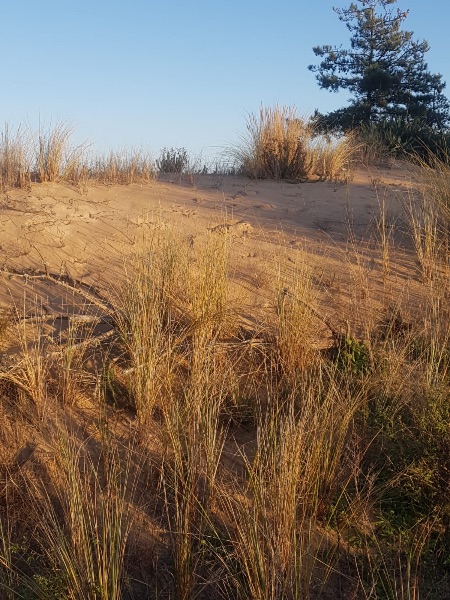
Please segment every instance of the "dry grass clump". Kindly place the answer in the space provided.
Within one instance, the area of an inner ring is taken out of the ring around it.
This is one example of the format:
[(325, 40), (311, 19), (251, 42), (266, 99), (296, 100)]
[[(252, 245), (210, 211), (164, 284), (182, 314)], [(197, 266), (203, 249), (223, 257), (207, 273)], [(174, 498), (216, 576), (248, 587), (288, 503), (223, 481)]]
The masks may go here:
[(450, 168), (448, 163), (434, 157), (427, 160), (427, 162), (421, 161), (419, 163), (421, 178), (424, 184), (423, 194), (434, 206), (439, 218), (439, 232), (441, 238), (448, 238), (450, 227)]
[(93, 182), (109, 185), (120, 184), (129, 184), (139, 182), (145, 183), (154, 178), (154, 170), (153, 163), (149, 154), (141, 150), (129, 150), (125, 149), (117, 152), (112, 151), (105, 157), (100, 157), (93, 160), (87, 168), (89, 179)]
[(292, 383), (307, 365), (314, 360), (314, 346), (317, 327), (317, 320), (315, 316), (317, 305), (317, 300), (312, 281), (312, 275), (304, 263), (287, 276), (282, 278), (280, 273), (277, 309), (278, 324), (278, 362), (287, 379)]
[(36, 133), (27, 128), (19, 127), (13, 135), (7, 125), (1, 134), (0, 147), (0, 184), (3, 190), (27, 187), (33, 182), (50, 182), (61, 181), (76, 185), (85, 190), (89, 184), (101, 184), (112, 185), (117, 184), (146, 183), (154, 178), (155, 168), (149, 153), (136, 149), (124, 149), (120, 151), (112, 151), (106, 156), (92, 157), (88, 152), (88, 146), (84, 143), (77, 145), (70, 143), (75, 127), (64, 122), (58, 122), (53, 125), (41, 126)]
[(319, 136), (311, 142), (310, 151), (313, 157), (313, 166), (312, 171), (320, 180), (341, 180), (345, 181), (349, 179), (351, 167), (359, 150), (359, 146), (356, 135), (349, 133), (342, 137), (337, 139), (329, 138), (325, 136)]
[(177, 597), (187, 599), (193, 597), (202, 586), (201, 582), (205, 575), (202, 560), (216, 494), (217, 480), (225, 437), (225, 431), (220, 422), (221, 409), (225, 399), (225, 387), (220, 385), (222, 372), (213, 347), (209, 345), (211, 356), (207, 362), (203, 361), (203, 369), (200, 387), (197, 373), (194, 379), (188, 382), (185, 390), (173, 396), (164, 408), (165, 428), (163, 439), (168, 451), (163, 467), (163, 487), (165, 496), (168, 524), (172, 545), (175, 586)]
[(39, 326), (33, 331), (28, 328), (25, 320), (14, 325), (14, 332), (20, 348), (21, 356), (21, 360), (16, 363), (5, 373), (0, 373), (0, 380), (4, 379), (15, 386), (18, 402), (23, 398), (27, 398), (31, 399), (40, 415), (45, 414), (49, 400), (49, 388), (51, 364), (45, 347), (44, 338), (44, 334)]
[(6, 124), (4, 129), (1, 134), (0, 145), (0, 184), (3, 191), (16, 187), (21, 188), (29, 186), (31, 181), (32, 163), (32, 159), (30, 153), (30, 144), (29, 135), (23, 129), (19, 127), (14, 134), (11, 134), (9, 126)]
[(130, 478), (130, 460), (133, 455), (133, 448), (129, 448), (129, 461), (123, 460), (106, 436), (101, 444), (102, 456), (96, 460), (86, 449), (90, 442), (80, 443), (62, 427), (60, 431), (55, 431), (53, 443), (55, 462), (53, 466), (53, 499), (45, 489), (42, 493), (34, 491), (41, 499), (37, 508), (42, 511), (38, 524), (49, 563), (60, 578), (59, 585), (71, 599), (97, 598), (105, 600), (118, 600), (123, 597), (123, 567), (127, 538), (129, 534), (132, 520), (129, 501), (132, 497), (132, 482)]
[(328, 140), (323, 137), (317, 138), (313, 126), (303, 117), (298, 114), (295, 107), (277, 106), (270, 108), (261, 106), (258, 114), (250, 114), (247, 119), (245, 134), (241, 136), (240, 143), (232, 147), (229, 152), (234, 159), (239, 171), (253, 178), (266, 179), (280, 179), (304, 180), (313, 177), (323, 179), (334, 179), (341, 176), (343, 169), (348, 169), (356, 149), (353, 137), (347, 137), (340, 140)]
[(306, 146), (312, 135), (312, 130), (297, 114), (296, 108), (286, 107), (265, 108), (261, 105), (259, 115), (251, 114), (247, 117), (246, 132), (242, 137), (240, 144), (232, 149), (232, 154), (241, 167), (243, 172), (253, 178), (290, 179), (305, 179), (310, 172), (312, 165), (307, 153)]
[(156, 236), (147, 242), (145, 251), (136, 255), (124, 264), (124, 281), (114, 294), (114, 301), (116, 308), (115, 317), (120, 337), (120, 343), (125, 353), (125, 359), (128, 363), (125, 382), (133, 405), (142, 424), (148, 423), (157, 404), (160, 408), (171, 395), (172, 373), (175, 367), (174, 353), (183, 335), (183, 327), (179, 325), (175, 292), (182, 276), (179, 249), (171, 238)]
[[(252, 458), (244, 456), (246, 475), (243, 496), (228, 494), (222, 499), (230, 520), (229, 535), (241, 573), (234, 573), (240, 597), (260, 599), (279, 598), (309, 598), (314, 582), (314, 577), (323, 566), (319, 557), (324, 540), (316, 525), (328, 512), (336, 490), (345, 491), (343, 460), (347, 440), (360, 398), (336, 387), (331, 373), (322, 364), (314, 373), (314, 383), (307, 379), (295, 386), (284, 401), (275, 401), (260, 418), (257, 427), (257, 444), (255, 454)], [(322, 585), (326, 585), (326, 567), (322, 573)]]
[(73, 126), (60, 121), (53, 126), (49, 126), (47, 130), (39, 128), (37, 139), (37, 143), (35, 151), (36, 159), (36, 168), (38, 181), (43, 182), (53, 182), (65, 176), (66, 172), (73, 172), (75, 167), (75, 163), (79, 163), (82, 150), (78, 148), (72, 149), (69, 144), (70, 138), (73, 132)]
[(419, 189), (410, 191), (403, 203), (408, 220), (412, 239), (422, 275), (425, 279), (438, 281), (446, 276), (449, 259), (450, 207), (450, 194), (449, 190), (450, 178), (449, 166), (435, 158), (430, 165), (431, 159), (427, 162), (420, 161), (418, 175), (420, 182)]

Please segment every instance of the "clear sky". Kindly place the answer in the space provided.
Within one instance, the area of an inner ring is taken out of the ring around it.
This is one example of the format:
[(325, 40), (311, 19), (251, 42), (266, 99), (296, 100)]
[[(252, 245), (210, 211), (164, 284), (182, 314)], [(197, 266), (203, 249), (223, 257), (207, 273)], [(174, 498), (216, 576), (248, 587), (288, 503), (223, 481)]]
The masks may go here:
[[(347, 43), (348, 32), (331, 8), (350, 5), (350, 0), (158, 0), (4, 0), (0, 2), (1, 34), (0, 118), (13, 126), (23, 123), (36, 127), (39, 122), (68, 121), (76, 126), (76, 141), (88, 140), (100, 151), (130, 146), (149, 148), (156, 156), (163, 146), (184, 146), (191, 152), (212, 156), (216, 149), (236, 140), (245, 125), (246, 113), (257, 111), (261, 103), (268, 107), (277, 104), (295, 105), (301, 113), (310, 113), (316, 108), (326, 111), (345, 105), (347, 96), (320, 90), (307, 66), (318, 61), (311, 50), (314, 45)], [(440, 72), (448, 83), (447, 95), (450, 96), (449, 30), (450, 4), (447, 0), (398, 0), (397, 7), (411, 10), (403, 28), (414, 31), (416, 39), (426, 39), (432, 47), (426, 58), (431, 72)]]

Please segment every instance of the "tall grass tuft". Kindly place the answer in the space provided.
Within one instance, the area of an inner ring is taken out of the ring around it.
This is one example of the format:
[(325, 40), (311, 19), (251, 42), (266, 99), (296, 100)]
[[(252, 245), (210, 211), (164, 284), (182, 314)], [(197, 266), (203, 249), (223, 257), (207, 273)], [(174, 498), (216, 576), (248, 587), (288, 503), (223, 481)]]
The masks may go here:
[(316, 136), (308, 145), (308, 151), (312, 157), (312, 172), (319, 180), (348, 181), (352, 165), (359, 150), (360, 146), (355, 135), (351, 133), (346, 134), (346, 135), (336, 139), (325, 136)]
[(216, 479), (224, 441), (224, 433), (219, 421), (220, 413), (225, 397), (226, 388), (223, 384), (223, 370), (217, 344), (223, 326), (226, 305), (228, 240), (222, 239), (215, 242), (211, 237), (189, 272), (188, 307), (191, 326), (191, 344), (186, 384), (167, 403), (164, 409), (168, 452), (164, 483), (169, 527), (173, 543), (175, 578), (177, 597), (184, 600), (195, 597), (200, 585), (199, 560), (203, 550), (204, 537), (209, 521), (216, 485)]
[(40, 418), (44, 416), (48, 407), (50, 399), (51, 370), (52, 362), (46, 350), (45, 336), (40, 325), (33, 331), (29, 332), (25, 319), (15, 324), (15, 331), (19, 345), (20, 360), (8, 369), (0, 372), (0, 381), (3, 380), (13, 385), (17, 393), (19, 404), (22, 399), (26, 407), (28, 399), (32, 401)]
[(148, 183), (154, 176), (154, 169), (152, 160), (149, 154), (141, 150), (135, 149), (124, 149), (120, 151), (112, 151), (106, 156), (97, 158), (88, 163), (87, 170), (91, 181), (107, 185), (123, 184), (128, 185), (134, 183)]
[(96, 462), (88, 452), (89, 439), (85, 444), (78, 441), (62, 426), (57, 433), (55, 441), (55, 465), (53, 483), (55, 494), (53, 498), (45, 489), (40, 495), (42, 504), (38, 523), (40, 543), (45, 541), (44, 548), (65, 589), (65, 597), (75, 600), (99, 599), (108, 600), (118, 600), (122, 599), (123, 565), (127, 539), (131, 525), (129, 498), (131, 483), (129, 459), (123, 463), (116, 449), (108, 442), (104, 440), (101, 458)]
[(63, 122), (59, 122), (47, 128), (40, 127), (38, 134), (37, 146), (35, 151), (38, 177), (40, 182), (52, 182), (56, 181), (63, 176), (67, 168), (71, 169), (71, 161), (69, 141), (73, 131), (73, 126)]
[(419, 175), (422, 186), (422, 194), (424, 198), (433, 205), (435, 211), (438, 217), (438, 233), (441, 241), (443, 241), (446, 254), (448, 254), (449, 247), (450, 227), (450, 168), (449, 164), (435, 157), (430, 157), (427, 162), (423, 161), (418, 161), (420, 174)]
[(246, 132), (241, 138), (240, 143), (233, 148), (231, 152), (244, 174), (254, 178), (285, 179), (305, 179), (310, 172), (312, 165), (306, 146), (312, 135), (312, 130), (298, 114), (294, 107), (278, 106), (268, 108), (261, 106), (258, 115), (249, 113), (246, 125)]
[(277, 307), (277, 327), (278, 331), (277, 342), (279, 354), (277, 361), (288, 381), (292, 384), (300, 374), (304, 367), (308, 366), (313, 359), (314, 351), (314, 339), (317, 327), (316, 306), (317, 300), (313, 287), (311, 274), (305, 263), (286, 278), (280, 278)]
[(30, 144), (29, 135), (20, 126), (13, 135), (7, 123), (1, 134), (0, 145), (0, 184), (3, 191), (16, 187), (21, 188), (29, 186), (31, 181), (32, 160), (30, 154)]
[(424, 297), (422, 321), (423, 325), (421, 346), (423, 347), (423, 363), (427, 386), (433, 390), (448, 372), (448, 357), (450, 344), (449, 317), (447, 306), (450, 259), (449, 236), (449, 198), (448, 185), (450, 178), (448, 166), (435, 159), (433, 168), (425, 163), (420, 164), (423, 186), (418, 193), (411, 192), (405, 204), (412, 239), (424, 285)]
[(125, 262), (124, 267), (124, 282), (116, 291), (114, 300), (117, 310), (114, 316), (116, 320), (122, 346), (125, 352), (125, 358), (129, 365), (127, 372), (127, 386), (139, 420), (143, 424), (148, 424), (151, 420), (154, 408), (169, 394), (172, 377), (172, 360), (177, 335), (174, 330), (176, 306), (175, 297), (178, 284), (180, 256), (179, 248), (171, 237), (156, 236), (147, 242), (144, 250)]
[(253, 178), (302, 181), (313, 176), (320, 179), (334, 179), (342, 177), (343, 170), (348, 170), (356, 149), (354, 136), (347, 136), (339, 140), (330, 139), (324, 136), (317, 136), (313, 124), (298, 114), (296, 108), (276, 105), (274, 108), (260, 107), (259, 114), (249, 114), (246, 125), (246, 133), (242, 135), (239, 143), (231, 147), (229, 153), (234, 160), (238, 170), (243, 174)]
[(224, 496), (223, 507), (231, 524), (229, 532), (236, 562), (228, 562), (241, 598), (268, 600), (273, 598), (288, 599), (309, 599), (314, 579), (320, 572), (322, 583), (326, 572), (321, 557), (321, 535), (317, 524), (326, 517), (336, 493), (344, 484), (343, 457), (354, 416), (361, 400), (358, 394), (352, 394), (340, 385), (336, 371), (328, 371), (323, 365), (292, 390), (286, 399), (279, 395), (271, 398), (272, 404), (259, 420), (257, 431), (257, 445), (254, 457), (243, 455), (247, 473), (246, 486), (240, 493), (229, 493)]

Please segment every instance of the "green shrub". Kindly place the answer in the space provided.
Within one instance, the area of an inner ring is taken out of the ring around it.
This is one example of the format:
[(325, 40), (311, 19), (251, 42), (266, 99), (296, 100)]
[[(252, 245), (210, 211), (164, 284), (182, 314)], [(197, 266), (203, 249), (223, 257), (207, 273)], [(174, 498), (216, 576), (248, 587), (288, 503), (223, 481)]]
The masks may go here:
[(420, 121), (406, 122), (400, 119), (394, 119), (361, 126), (357, 131), (360, 141), (368, 147), (376, 147), (395, 157), (418, 157), (427, 162), (437, 158), (442, 161), (448, 162), (450, 147), (450, 133), (446, 131), (437, 131)]
[(337, 363), (340, 368), (348, 370), (354, 375), (361, 375), (367, 372), (370, 367), (370, 354), (367, 345), (351, 336), (352, 335), (345, 335), (338, 342)]

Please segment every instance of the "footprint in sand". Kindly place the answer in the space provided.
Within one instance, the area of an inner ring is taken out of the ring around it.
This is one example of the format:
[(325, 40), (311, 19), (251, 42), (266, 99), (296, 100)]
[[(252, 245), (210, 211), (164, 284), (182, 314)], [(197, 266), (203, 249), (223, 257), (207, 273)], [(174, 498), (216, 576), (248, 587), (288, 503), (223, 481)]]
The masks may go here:
[(230, 223), (224, 223), (208, 229), (211, 232), (223, 234), (230, 233), (235, 235), (246, 236), (251, 232), (253, 228), (248, 222), (244, 221), (240, 221), (234, 224)]
[(252, 207), (255, 209), (268, 210), (272, 210), (276, 207), (274, 205), (267, 203), (260, 203), (262, 204), (257, 204)]

